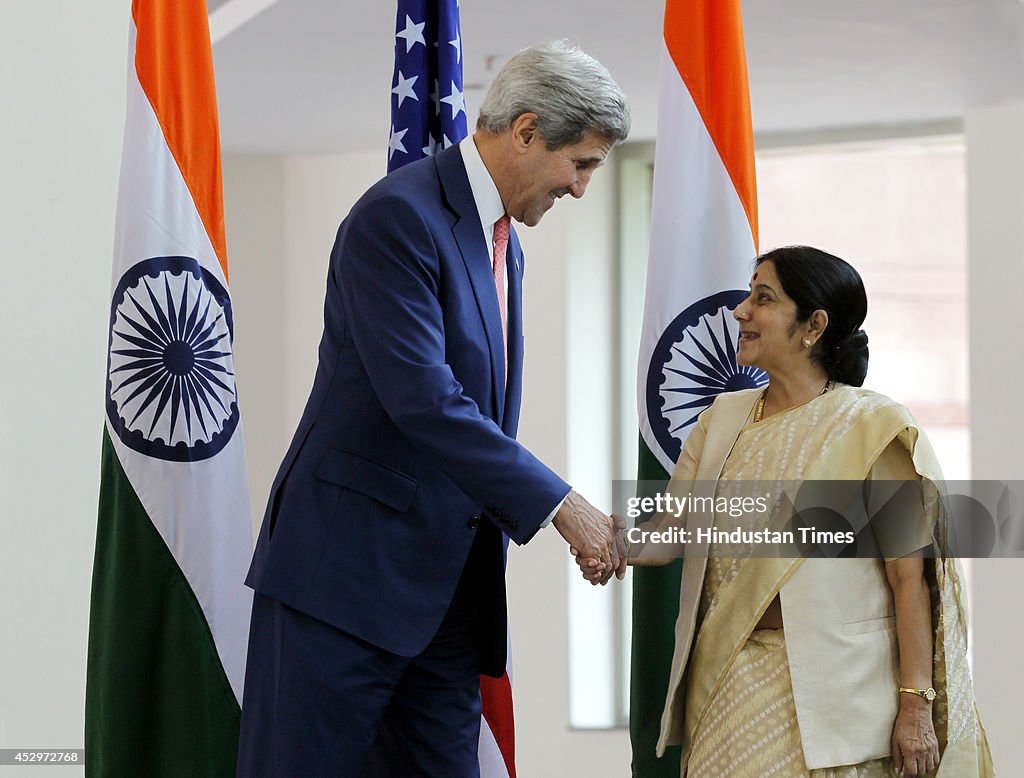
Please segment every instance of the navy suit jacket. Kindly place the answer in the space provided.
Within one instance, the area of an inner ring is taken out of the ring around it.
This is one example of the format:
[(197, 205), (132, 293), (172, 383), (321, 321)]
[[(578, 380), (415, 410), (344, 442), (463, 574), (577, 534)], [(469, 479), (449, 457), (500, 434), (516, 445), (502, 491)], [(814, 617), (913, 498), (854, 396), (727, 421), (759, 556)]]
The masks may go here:
[(470, 572), (485, 614), (480, 636), (485, 674), (500, 675), (505, 669), (505, 599), (502, 531), (520, 545), (530, 539), (570, 487), (515, 441), (520, 406), (522, 359), (522, 251), (514, 232), (508, 247), (508, 378), (506, 383), (501, 324), (490, 256), (458, 146), (393, 172), (367, 191), (341, 225), (331, 257), (317, 372), (305, 411), (273, 486), (247, 582), (255, 590), (391, 652), (412, 657), (426, 648), (445, 614), (477, 533), (482, 533)]

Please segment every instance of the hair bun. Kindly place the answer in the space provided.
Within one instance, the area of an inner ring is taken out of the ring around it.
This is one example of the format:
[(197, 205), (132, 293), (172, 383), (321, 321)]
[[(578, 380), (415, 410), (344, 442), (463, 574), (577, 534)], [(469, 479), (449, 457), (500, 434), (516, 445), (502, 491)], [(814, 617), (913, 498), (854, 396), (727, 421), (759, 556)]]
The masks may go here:
[(866, 376), (868, 364), (868, 337), (864, 329), (858, 329), (837, 341), (833, 346), (832, 368), (829, 372), (837, 381), (854, 386), (862, 386)]
[(863, 329), (857, 329), (846, 336), (840, 339), (835, 343), (833, 348), (838, 351), (850, 349), (858, 350), (867, 347), (868, 343), (868, 337), (866, 333)]

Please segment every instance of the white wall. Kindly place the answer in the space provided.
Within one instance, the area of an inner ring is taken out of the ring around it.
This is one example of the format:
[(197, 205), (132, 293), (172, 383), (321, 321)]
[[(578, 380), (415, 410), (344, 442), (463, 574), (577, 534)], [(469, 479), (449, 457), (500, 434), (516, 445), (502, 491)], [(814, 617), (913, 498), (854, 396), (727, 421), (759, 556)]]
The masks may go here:
[[(1024, 308), (1024, 243), (1020, 232), (1024, 217), (1024, 102), (976, 108), (967, 114), (965, 123), (968, 153), (969, 312), (971, 376), (971, 430), (972, 471), (975, 479), (1024, 479), (1024, 394), (1024, 347), (1020, 345), (1021, 313)], [(1016, 774), (1024, 760), (1024, 744), (1020, 736), (1020, 700), (1024, 698), (1024, 673), (1019, 656), (1024, 637), (1020, 592), (1024, 589), (1024, 560), (1020, 559), (975, 560), (971, 567), (973, 595), (973, 661), (978, 701), (992, 744), (996, 766), (1004, 774)]]
[(285, 160), (279, 157), (228, 157), (223, 164), (225, 223), (230, 279), (235, 325), (234, 353), (240, 409), (245, 429), (247, 461), (250, 475), (250, 502), (255, 517), (261, 517), (268, 490), (281, 456), (281, 451), (290, 433), (285, 412), (289, 374), (283, 360), (288, 351), (287, 334), (290, 319), (283, 294), (289, 269), (283, 213), (285, 205)]
[(361, 193), (387, 171), (383, 153), (363, 154), (299, 156), (226, 156), (224, 160), (225, 215), (233, 301), (236, 311), (236, 363), (241, 409), (245, 426), (255, 529), (259, 527), (272, 480), (301, 415), (313, 378), (322, 323), (322, 308), (329, 256), (339, 224)]
[[(86, 3), (42, 3), (31, 0), (5, 0), (0, 6), (0, 46), (5, 62), (0, 74), (3, 120), (0, 131), (0, 209), (3, 239), (0, 333), (0, 593), (0, 748), (82, 748), (84, 737), (84, 687), (90, 579), (97, 514), (99, 454), (103, 427), (103, 393), (115, 199), (125, 101), (128, 3), (110, 0)], [(40, 768), (39, 774), (80, 775), (80, 768)]]

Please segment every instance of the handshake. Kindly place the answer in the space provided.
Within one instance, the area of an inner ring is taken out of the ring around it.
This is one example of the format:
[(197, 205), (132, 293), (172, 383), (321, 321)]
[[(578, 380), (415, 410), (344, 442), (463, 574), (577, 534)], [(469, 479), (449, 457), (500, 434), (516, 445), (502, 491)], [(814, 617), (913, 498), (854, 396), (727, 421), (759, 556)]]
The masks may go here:
[(608, 516), (595, 508), (574, 490), (569, 493), (553, 519), (552, 523), (569, 545), (584, 578), (593, 584), (605, 585), (614, 573), (620, 580), (624, 578), (627, 563), (628, 549), (625, 533), (625, 520), (616, 516)]

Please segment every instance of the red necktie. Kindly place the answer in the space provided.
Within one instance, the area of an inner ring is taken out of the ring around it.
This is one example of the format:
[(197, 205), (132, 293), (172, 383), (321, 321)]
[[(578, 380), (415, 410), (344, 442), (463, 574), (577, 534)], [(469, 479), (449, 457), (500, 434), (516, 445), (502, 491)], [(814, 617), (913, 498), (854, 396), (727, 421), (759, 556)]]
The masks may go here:
[(508, 215), (504, 215), (494, 223), (493, 238), (493, 273), (498, 300), (502, 326), (505, 364), (507, 374), (507, 325), (505, 280), (506, 276), (506, 254), (510, 228), (510, 221)]

